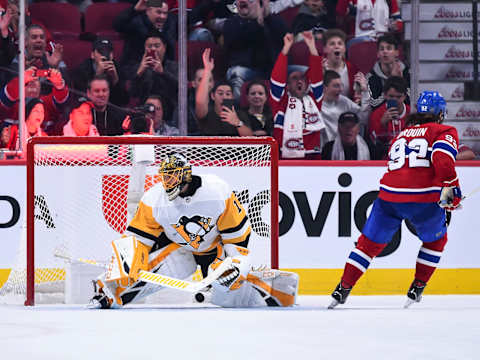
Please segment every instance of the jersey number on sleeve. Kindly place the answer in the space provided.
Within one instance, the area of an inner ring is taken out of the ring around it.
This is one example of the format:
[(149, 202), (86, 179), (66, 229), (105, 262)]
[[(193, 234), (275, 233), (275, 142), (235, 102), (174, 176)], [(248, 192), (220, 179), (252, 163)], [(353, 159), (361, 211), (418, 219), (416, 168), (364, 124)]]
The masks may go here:
[(408, 165), (410, 167), (430, 167), (430, 162), (428, 158), (428, 143), (426, 139), (422, 138), (413, 138), (407, 145), (407, 140), (404, 138), (399, 138), (391, 147), (389, 153), (388, 169), (391, 171), (399, 169), (405, 165), (407, 156), (409, 160)]

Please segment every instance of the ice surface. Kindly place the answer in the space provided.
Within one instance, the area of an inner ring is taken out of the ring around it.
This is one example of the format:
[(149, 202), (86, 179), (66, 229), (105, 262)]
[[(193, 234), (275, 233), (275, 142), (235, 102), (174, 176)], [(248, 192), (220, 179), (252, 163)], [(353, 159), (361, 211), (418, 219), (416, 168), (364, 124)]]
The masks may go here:
[(459, 360), (480, 359), (480, 296), (444, 296), (426, 295), (421, 303), (412, 305), (409, 309), (403, 309), (406, 296), (350, 296), (348, 303), (333, 310), (325, 309), (330, 302), (329, 296), (299, 296), (298, 305), (292, 308), (226, 309), (197, 305), (186, 308), (171, 306), (136, 305), (119, 310), (89, 310), (79, 305), (43, 305), (32, 307), (0, 305), (0, 359), (88, 359), (94, 360), (121, 359), (196, 360), (200, 359), (245, 360), (294, 359), (359, 359), (374, 360), (379, 359), (400, 360), (417, 359), (421, 360), (446, 359)]

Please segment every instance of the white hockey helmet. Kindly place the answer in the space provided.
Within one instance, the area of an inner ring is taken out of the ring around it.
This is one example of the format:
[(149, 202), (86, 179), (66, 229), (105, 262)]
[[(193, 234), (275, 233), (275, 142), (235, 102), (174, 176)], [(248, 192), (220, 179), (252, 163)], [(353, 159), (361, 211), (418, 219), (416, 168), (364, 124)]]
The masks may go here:
[(192, 181), (192, 171), (191, 166), (186, 157), (179, 153), (173, 153), (166, 156), (162, 162), (159, 171), (160, 179), (170, 201), (174, 200), (179, 194), (184, 185)]

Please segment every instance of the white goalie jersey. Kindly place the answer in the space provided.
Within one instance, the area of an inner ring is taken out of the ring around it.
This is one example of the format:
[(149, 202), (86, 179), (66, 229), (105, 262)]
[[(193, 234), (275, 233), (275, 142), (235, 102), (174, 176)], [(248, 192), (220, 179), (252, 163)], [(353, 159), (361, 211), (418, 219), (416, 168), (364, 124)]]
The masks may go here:
[(138, 206), (137, 212), (129, 225), (127, 230), (135, 234), (137, 238), (147, 246), (152, 246), (162, 233), (173, 242), (196, 254), (200, 254), (214, 250), (220, 242), (224, 244), (231, 244), (240, 243), (248, 239), (252, 230), (246, 213), (235, 195), (224, 181), (215, 175), (203, 175), (198, 177), (201, 182), (192, 196), (179, 196), (170, 201), (161, 183), (154, 186), (144, 194)]

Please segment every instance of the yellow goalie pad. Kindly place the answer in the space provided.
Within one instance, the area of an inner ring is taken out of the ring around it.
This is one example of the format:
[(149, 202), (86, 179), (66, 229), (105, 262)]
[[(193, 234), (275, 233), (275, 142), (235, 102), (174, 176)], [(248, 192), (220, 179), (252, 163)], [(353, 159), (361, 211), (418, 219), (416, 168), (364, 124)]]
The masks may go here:
[(148, 270), (149, 254), (151, 247), (144, 244), (133, 236), (128, 236), (126, 237), (122, 237), (116, 240), (112, 241), (112, 245), (113, 253), (106, 273), (105, 280), (108, 282), (116, 281), (118, 285), (127, 286), (137, 281), (140, 270)]

